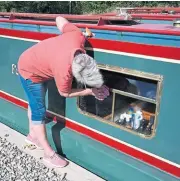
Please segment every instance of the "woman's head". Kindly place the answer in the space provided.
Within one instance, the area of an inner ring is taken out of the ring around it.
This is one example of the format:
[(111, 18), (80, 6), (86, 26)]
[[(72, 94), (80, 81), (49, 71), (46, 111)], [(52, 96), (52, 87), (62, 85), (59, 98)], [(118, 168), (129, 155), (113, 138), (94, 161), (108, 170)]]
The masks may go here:
[(101, 73), (100, 73), (95, 60), (91, 57), (86, 54), (81, 53), (77, 55), (76, 55), (73, 60), (72, 67), (72, 71), (73, 75), (79, 83), (90, 85), (89, 86), (98, 88), (102, 86), (104, 82)]

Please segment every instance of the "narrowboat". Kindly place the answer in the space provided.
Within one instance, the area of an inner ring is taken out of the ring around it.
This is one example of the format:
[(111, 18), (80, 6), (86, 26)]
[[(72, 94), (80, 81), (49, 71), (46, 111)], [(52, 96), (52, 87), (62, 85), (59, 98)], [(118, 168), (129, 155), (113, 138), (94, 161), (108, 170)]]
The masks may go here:
[[(179, 17), (178, 13), (165, 16), (170, 19), (167, 24), (165, 19), (162, 15), (156, 14), (156, 19), (152, 18), (152, 22), (143, 22), (133, 18), (133, 14), (126, 14), (115, 15), (111, 14), (87, 15), (61, 15), (77, 25), (84, 33), (87, 28), (94, 33), (94, 37), (88, 37), (85, 46), (88, 54), (95, 58), (102, 73), (106, 84), (110, 89), (110, 96), (103, 101), (99, 101), (90, 96), (69, 99), (60, 96), (53, 80), (48, 82), (48, 90), (46, 100), (48, 110), (46, 118), (48, 139), (53, 147), (60, 154), (62, 154), (72, 161), (94, 173), (108, 181), (128, 181), (132, 180), (149, 181), (178, 181), (180, 178), (180, 148), (179, 133), (180, 123), (178, 115), (180, 98), (179, 94), (180, 90), (180, 82), (177, 80), (180, 75), (180, 30)], [(9, 126), (25, 135), (28, 133), (28, 128), (27, 109), (28, 105), (26, 97), (18, 79), (17, 62), (19, 57), (24, 50), (45, 39), (56, 36), (61, 33), (56, 28), (54, 20), (57, 14), (3, 13), (0, 13), (0, 58), (0, 122)], [(74, 80), (73, 87), (85, 87)], [(143, 20), (144, 14), (137, 15)]]

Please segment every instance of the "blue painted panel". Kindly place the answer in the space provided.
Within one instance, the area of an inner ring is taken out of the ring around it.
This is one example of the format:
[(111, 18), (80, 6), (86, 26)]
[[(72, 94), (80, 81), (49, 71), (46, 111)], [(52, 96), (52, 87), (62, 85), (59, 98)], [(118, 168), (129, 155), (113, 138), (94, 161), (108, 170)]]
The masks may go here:
[(31, 31), (38, 32), (38, 26), (36, 25), (20, 24), (14, 23), (13, 25), (13, 29), (20, 30), (26, 30)]
[(140, 43), (147, 44), (159, 45), (163, 46), (167, 46), (180, 47), (180, 36), (161, 35), (153, 34), (136, 33), (131, 33), (123, 32), (121, 35), (121, 40), (124, 41)]
[(40, 28), (41, 26), (40, 31), (41, 32), (49, 33), (56, 34), (60, 34), (60, 32), (57, 28), (56, 26), (45, 26), (41, 25)]
[(140, 22), (144, 24), (168, 24), (172, 25), (173, 23), (173, 21), (161, 20), (141, 20)]
[(0, 24), (0, 28), (6, 28), (11, 29), (12, 24), (10, 23), (3, 23), (1, 22)]
[[(36, 43), (32, 42), (24, 41), (20, 40), (10, 39), (11, 42), (9, 42), (9, 39), (5, 38), (1, 38), (0, 41), (1, 52), (0, 57), (1, 57), (0, 64), (0, 72), (2, 73), (3, 77), (1, 75), (0, 80), (2, 86), (1, 89), (5, 91), (9, 89), (9, 84), (13, 87), (15, 88), (10, 90), (12, 91), (10, 93), (25, 100), (27, 99), (27, 98), (21, 86), (19, 89), (16, 89), (16, 86), (20, 84), (20, 81), (18, 77), (15, 73), (15, 70), (13, 75), (12, 73), (12, 64), (18, 65), (17, 64), (20, 54), (30, 47)], [(9, 77), (12, 82), (11, 83), (7, 83), (7, 79), (4, 79), (4, 77)], [(47, 106), (48, 104), (48, 102), (46, 98), (46, 104)], [(17, 49), (16, 50), (18, 51), (11, 51), (13, 50)], [(47, 95), (46, 97), (48, 96), (48, 92), (47, 90)], [(10, 66), (7, 66), (8, 65)]]
[[(5, 91), (10, 89), (9, 85), (10, 85), (15, 88), (13, 88), (10, 93), (18, 97), (22, 97), (24, 99), (25, 97), (22, 89), (17, 88), (17, 84), (18, 86), (20, 83), (20, 82), (17, 75), (16, 77), (16, 74), (12, 74), (12, 64), (17, 64), (20, 54), (28, 48), (34, 44), (35, 43), (30, 42), (10, 39), (4, 38), (0, 38), (0, 45), (1, 49), (0, 58), (1, 56), (0, 63), (0, 71), (2, 76), (0, 76), (1, 87), (2, 88), (0, 89)], [(11, 82), (7, 83), (7, 79), (3, 78), (7, 76), (10, 81), (11, 79)]]

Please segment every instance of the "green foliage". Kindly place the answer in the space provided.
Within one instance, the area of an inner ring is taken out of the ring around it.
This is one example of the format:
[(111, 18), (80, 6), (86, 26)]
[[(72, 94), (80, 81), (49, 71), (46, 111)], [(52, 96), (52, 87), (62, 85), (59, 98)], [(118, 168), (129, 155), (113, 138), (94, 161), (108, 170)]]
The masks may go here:
[(91, 1), (85, 2), (87, 1), (82, 1), (81, 4), (83, 11), (83, 13), (98, 13), (109, 12), (113, 10), (115, 10), (116, 7), (159, 7), (157, 6), (162, 7), (180, 7), (180, 2), (178, 1), (159, 1), (124, 1), (97, 1), (95, 2)]
[(128, 1), (72, 1), (70, 4), (70, 1), (0, 1), (0, 11), (5, 11), (9, 12), (14, 11), (19, 12), (40, 13), (51, 13), (68, 14), (70, 9), (72, 14), (77, 14), (96, 13), (108, 12), (114, 10), (115, 10), (116, 7), (166, 7), (180, 7), (180, 1)]
[(4, 11), (11, 12), (12, 10), (18, 12), (35, 13), (68, 13), (69, 7), (69, 2), (54, 1), (6, 1), (1, 1), (0, 4), (0, 11)]

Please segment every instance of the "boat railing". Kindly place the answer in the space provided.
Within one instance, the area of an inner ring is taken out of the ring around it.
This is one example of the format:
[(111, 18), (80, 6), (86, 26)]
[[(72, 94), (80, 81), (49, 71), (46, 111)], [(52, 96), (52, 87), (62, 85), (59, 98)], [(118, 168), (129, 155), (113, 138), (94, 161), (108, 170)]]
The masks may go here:
[(130, 13), (141, 13), (152, 14), (150, 13), (155, 14), (159, 13), (164, 14), (164, 13), (168, 14), (176, 14), (180, 13), (180, 8), (178, 7), (157, 7), (153, 8), (151, 7), (152, 8), (144, 7), (139, 8), (141, 7), (137, 8), (127, 8), (127, 12)]

